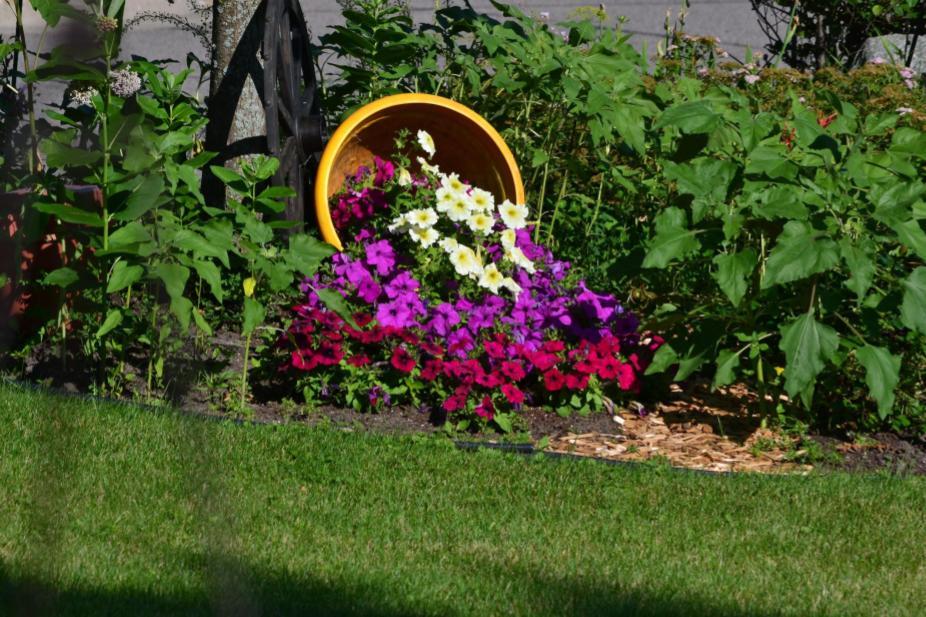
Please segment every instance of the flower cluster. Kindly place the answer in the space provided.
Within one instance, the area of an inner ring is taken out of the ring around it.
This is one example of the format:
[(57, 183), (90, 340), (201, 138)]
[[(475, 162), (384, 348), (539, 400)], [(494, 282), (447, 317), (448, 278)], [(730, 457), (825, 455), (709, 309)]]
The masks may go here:
[(135, 94), (141, 87), (142, 83), (140, 75), (128, 68), (113, 70), (110, 74), (110, 86), (113, 93), (122, 98), (127, 98)]
[[(418, 404), (438, 401), (446, 413), (474, 415), (488, 421), (526, 404), (560, 406), (578, 394), (599, 396), (608, 389), (636, 392), (649, 359), (662, 340), (656, 337), (639, 340), (637, 319), (611, 295), (596, 293), (572, 275), (569, 264), (555, 259), (549, 250), (532, 241), (526, 207), (505, 202), (496, 206), (494, 196), (425, 163), (421, 174), (404, 182), (401, 166), (377, 159), (373, 169), (360, 169), (337, 200), (334, 218), (342, 232), (355, 229), (354, 241), (345, 252), (333, 256), (329, 269), (303, 282), (306, 301), (298, 307), (288, 338), (294, 344), (289, 365), (311, 375), (341, 371), (337, 379), (325, 379), (325, 391), (332, 397), (352, 379), (363, 379), (379, 389), (370, 406), (389, 400)], [(319, 296), (319, 290), (334, 290), (350, 304), (354, 323), (328, 310)], [(418, 142), (426, 153), (432, 145), (419, 132)], [(406, 395), (396, 400), (398, 389)]]

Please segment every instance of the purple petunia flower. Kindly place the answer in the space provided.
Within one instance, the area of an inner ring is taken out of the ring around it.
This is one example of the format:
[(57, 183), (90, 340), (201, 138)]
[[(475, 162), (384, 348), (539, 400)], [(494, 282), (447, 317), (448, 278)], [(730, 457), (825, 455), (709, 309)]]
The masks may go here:
[(373, 304), (380, 295), (382, 291), (381, 286), (373, 280), (373, 278), (368, 276), (367, 278), (363, 279), (357, 287), (357, 295), (368, 304)]
[(455, 310), (451, 304), (444, 302), (435, 307), (433, 311), (433, 316), (427, 327), (435, 334), (442, 337), (446, 337), (450, 332), (452, 326), (457, 324), (461, 321), (459, 313)]
[(402, 271), (386, 284), (385, 289), (386, 295), (392, 299), (404, 294), (416, 294), (421, 284), (406, 271)]
[(390, 274), (395, 264), (395, 253), (391, 245), (388, 240), (381, 240), (366, 246), (365, 252), (368, 265), (375, 268), (378, 274), (385, 276)]
[(413, 324), (413, 317), (411, 312), (406, 304), (399, 301), (392, 301), (379, 304), (377, 309), (376, 318), (380, 325), (387, 327), (405, 328)]

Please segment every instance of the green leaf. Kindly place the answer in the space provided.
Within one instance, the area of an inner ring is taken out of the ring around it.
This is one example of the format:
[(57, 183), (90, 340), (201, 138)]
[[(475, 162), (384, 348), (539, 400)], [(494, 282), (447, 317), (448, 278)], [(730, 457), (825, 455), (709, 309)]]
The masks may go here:
[(843, 260), (851, 276), (845, 281), (845, 285), (856, 294), (858, 301), (862, 301), (870, 288), (876, 272), (876, 267), (870, 255), (862, 248), (852, 244), (850, 240), (844, 239), (840, 244), (840, 252)]
[[(774, 186), (757, 190), (758, 198), (751, 206), (752, 211), (756, 216), (769, 220), (780, 218), (802, 220), (806, 220), (808, 216), (808, 211), (805, 205), (801, 202), (800, 193), (791, 186)], [(766, 183), (756, 183), (761, 186)]]
[(668, 126), (673, 126), (678, 128), (684, 133), (694, 134), (709, 133), (717, 127), (722, 119), (721, 115), (715, 112), (707, 101), (699, 100), (680, 103), (670, 107), (663, 112), (656, 123), (654, 128), (658, 129)]
[(195, 258), (212, 257), (218, 258), (226, 267), (229, 267), (229, 259), (226, 250), (216, 246), (208, 241), (204, 237), (189, 229), (184, 229), (177, 232), (173, 239), (173, 243), (176, 247), (190, 252)]
[(796, 281), (827, 270), (835, 266), (839, 260), (836, 243), (827, 238), (818, 241), (819, 233), (808, 224), (800, 221), (789, 221), (785, 226), (767, 260), (765, 276), (762, 282), (763, 290), (776, 285)]
[(176, 316), (184, 331), (188, 330), (190, 323), (191, 315), (193, 311), (193, 304), (188, 298), (181, 296), (171, 297), (170, 310)]
[(785, 370), (786, 383), (784, 388), (791, 398), (810, 389), (816, 378), (825, 366), (825, 360), (832, 358), (838, 347), (839, 337), (837, 332), (828, 326), (819, 323), (814, 319), (813, 310), (780, 327), (781, 337), (779, 347), (785, 354), (787, 364)]
[(126, 208), (111, 217), (118, 221), (128, 221), (137, 219), (150, 210), (158, 205), (164, 189), (164, 177), (158, 174), (153, 174), (146, 177), (129, 196), (126, 201)]
[(905, 326), (926, 335), (926, 267), (920, 266), (915, 269), (903, 283), (905, 290), (901, 310), (901, 319)]
[(255, 175), (258, 181), (266, 180), (273, 176), (279, 167), (279, 159), (272, 157), (263, 157), (255, 170)]
[(762, 145), (757, 147), (749, 153), (748, 161), (745, 170), (746, 174), (763, 174), (773, 179), (794, 179), (797, 174), (798, 168), (794, 163), (787, 159), (787, 150), (785, 146)]
[(511, 433), (513, 429), (513, 425), (512, 421), (511, 414), (503, 413), (496, 413), (493, 419), (494, 421), (504, 433)]
[(102, 227), (103, 222), (100, 216), (94, 213), (74, 207), (60, 204), (46, 203), (37, 202), (32, 205), (37, 211), (49, 214), (55, 216), (64, 222), (89, 226)]
[(204, 317), (200, 309), (193, 308), (191, 312), (195, 323), (198, 329), (199, 329), (204, 333), (208, 335), (212, 335), (213, 331)]
[(736, 175), (737, 165), (731, 162), (707, 157), (702, 157), (685, 164), (676, 164), (670, 161), (665, 162), (664, 174), (667, 179), (675, 181), (680, 194), (689, 194), (697, 198), (710, 198), (720, 202), (725, 201), (730, 184)]
[(72, 147), (50, 139), (46, 139), (41, 142), (40, 147), (46, 158), (46, 162), (49, 167), (59, 167), (88, 166), (94, 164), (102, 157), (102, 153), (98, 151)]
[(229, 185), (233, 183), (238, 183), (242, 186), (246, 184), (244, 177), (231, 169), (221, 166), (211, 165), (210, 169), (215, 176), (225, 184)]
[(656, 232), (642, 265), (646, 268), (665, 268), (670, 262), (696, 250), (700, 247), (700, 243), (695, 236), (697, 232), (687, 228), (687, 216), (683, 209), (675, 207), (669, 207), (662, 211), (655, 219)]
[(245, 335), (251, 334), (264, 320), (266, 311), (264, 306), (258, 301), (251, 297), (246, 297), (244, 302), (242, 334)]
[(123, 320), (123, 314), (121, 310), (117, 308), (114, 308), (109, 310), (105, 319), (95, 334), (95, 338), (100, 338), (110, 332), (121, 324)]
[(289, 237), (289, 250), (285, 257), (296, 271), (304, 276), (310, 276), (314, 274), (324, 259), (334, 254), (335, 250), (331, 245), (306, 234), (300, 234)]
[(172, 300), (182, 298), (186, 283), (190, 274), (189, 268), (178, 264), (173, 263), (159, 262), (154, 265), (151, 270), (154, 277), (159, 278), (164, 284), (168, 294)]
[(109, 279), (106, 290), (107, 293), (114, 293), (126, 288), (141, 279), (145, 269), (139, 265), (130, 265), (125, 261), (118, 261), (115, 265)]
[(64, 288), (69, 287), (79, 280), (77, 272), (68, 267), (63, 267), (54, 270), (46, 274), (42, 280), (42, 284)]
[(885, 348), (867, 344), (856, 351), (856, 357), (866, 370), (865, 378), (871, 397), (877, 402), (880, 419), (884, 420), (890, 413), (895, 397), (894, 392), (898, 383), (902, 357), (893, 355)]
[(50, 27), (54, 28), (58, 23), (62, 17), (71, 16), (75, 17), (80, 15), (79, 11), (70, 6), (66, 0), (30, 0), (30, 4), (35, 11), (40, 14), (43, 19)]
[(912, 219), (905, 222), (893, 225), (892, 227), (897, 234), (900, 241), (915, 253), (922, 259), (926, 260), (926, 234), (920, 225), (919, 221)]
[(741, 252), (730, 254), (720, 254), (712, 260), (718, 269), (711, 274), (734, 307), (738, 306), (742, 300), (749, 286), (749, 279), (758, 261), (758, 255), (754, 249), (747, 249)]
[(358, 327), (353, 318), (351, 311), (344, 298), (336, 291), (329, 289), (315, 289), (316, 293), (328, 309), (340, 316), (346, 322), (354, 328)]
[(116, 247), (129, 246), (135, 244), (150, 242), (152, 238), (144, 225), (136, 220), (127, 224), (111, 233), (109, 240), (110, 247)]
[(728, 385), (735, 380), (735, 369), (740, 365), (740, 353), (731, 349), (724, 349), (719, 352), (716, 362), (717, 368), (713, 379), (712, 388), (715, 389), (722, 386)]
[(645, 371), (645, 375), (657, 374), (663, 372), (678, 362), (678, 355), (669, 343), (665, 343), (658, 348), (650, 364)]
[(215, 264), (207, 260), (198, 260), (193, 262), (193, 266), (200, 278), (206, 282), (209, 286), (212, 294), (219, 303), (223, 302), (224, 294), (221, 282), (221, 275), (219, 270)]

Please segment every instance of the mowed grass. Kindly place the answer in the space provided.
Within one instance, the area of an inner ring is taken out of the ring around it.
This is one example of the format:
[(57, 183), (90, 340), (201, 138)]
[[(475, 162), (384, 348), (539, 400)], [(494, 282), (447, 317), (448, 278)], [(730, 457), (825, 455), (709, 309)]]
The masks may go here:
[(229, 615), (606, 615), (926, 615), (926, 482), (921, 478), (833, 475), (801, 477), (712, 476), (646, 467), (616, 467), (590, 462), (522, 457), (487, 451), (461, 452), (442, 439), (395, 437), (292, 426), (242, 426), (191, 419), (174, 414), (31, 392), (0, 385), (0, 614), (95, 615), (212, 614)]

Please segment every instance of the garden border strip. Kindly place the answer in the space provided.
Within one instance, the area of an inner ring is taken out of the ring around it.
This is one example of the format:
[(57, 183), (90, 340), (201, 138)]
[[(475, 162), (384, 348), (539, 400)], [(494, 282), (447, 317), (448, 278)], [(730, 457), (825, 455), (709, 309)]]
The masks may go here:
[[(718, 471), (690, 468), (671, 465), (660, 467), (641, 461), (627, 461), (585, 456), (559, 452), (546, 452), (535, 448), (530, 444), (467, 441), (453, 439), (452, 442), (457, 449), (468, 452), (484, 449), (525, 456), (537, 456), (551, 460), (591, 461), (612, 466), (640, 469), (666, 469), (679, 472), (713, 476), (732, 476), (740, 473), (745, 474), (751, 472)], [(190, 411), (170, 406), (164, 407), (136, 401), (116, 399), (80, 392), (74, 392), (4, 377), (0, 379), (3, 384), (24, 390), (114, 405), (131, 406), (150, 412), (159, 413), (175, 413), (185, 417), (214, 422), (230, 422), (237, 425), (270, 426), (284, 426), (291, 423), (254, 419), (231, 418)], [(796, 474), (761, 474), (769, 477), (787, 476)]]

